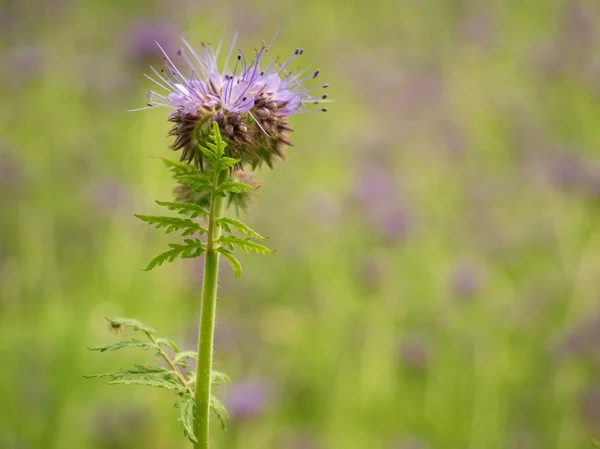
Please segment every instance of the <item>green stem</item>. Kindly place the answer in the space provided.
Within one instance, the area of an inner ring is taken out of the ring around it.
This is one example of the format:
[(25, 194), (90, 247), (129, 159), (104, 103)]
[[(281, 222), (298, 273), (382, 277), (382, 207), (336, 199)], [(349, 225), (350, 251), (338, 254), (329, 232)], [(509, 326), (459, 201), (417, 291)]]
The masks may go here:
[[(222, 216), (224, 208), (224, 198), (215, 191), (216, 186), (212, 189), (210, 206), (203, 283), (198, 351), (198, 355), (195, 400), (195, 435), (198, 441), (195, 445), (195, 449), (209, 449), (209, 427), (213, 346), (216, 309), (218, 274), (218, 268), (220, 253), (215, 250), (219, 247), (214, 243), (221, 236), (221, 228), (215, 224), (216, 220)], [(215, 175), (214, 180), (215, 186), (223, 182), (228, 174), (226, 170)]]

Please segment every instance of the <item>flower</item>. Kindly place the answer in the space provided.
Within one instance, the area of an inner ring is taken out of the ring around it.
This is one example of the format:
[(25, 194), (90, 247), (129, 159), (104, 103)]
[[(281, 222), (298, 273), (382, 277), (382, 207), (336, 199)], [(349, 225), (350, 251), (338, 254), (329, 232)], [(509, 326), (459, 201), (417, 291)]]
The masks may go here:
[[(165, 70), (158, 71), (151, 67), (155, 77), (146, 76), (166, 92), (162, 94), (149, 90), (147, 108), (158, 106), (170, 108), (169, 121), (175, 123), (169, 134), (176, 137), (171, 149), (182, 150), (181, 160), (202, 165), (202, 157), (197, 145), (205, 141), (213, 122), (217, 122), (221, 132), (228, 145), (229, 156), (241, 159), (238, 169), (248, 164), (254, 168), (264, 162), (271, 168), (276, 158), (284, 158), (284, 148), (293, 145), (288, 136), (293, 130), (288, 121), (290, 115), (306, 111), (309, 104), (318, 104), (326, 100), (327, 95), (315, 96), (304, 85), (305, 81), (317, 78), (319, 69), (305, 76), (301, 73), (288, 71), (290, 64), (303, 53), (303, 49), (296, 49), (291, 57), (283, 64), (276, 62), (266, 65), (262, 62), (269, 49), (264, 43), (249, 62), (239, 50), (232, 71), (227, 66), (234, 48), (232, 44), (224, 67), (220, 69), (217, 63), (220, 46), (215, 50), (208, 44), (202, 44), (202, 53), (198, 53), (182, 38), (185, 48), (176, 53), (183, 59), (186, 70), (180, 69), (159, 45), (164, 57)], [(326, 88), (327, 83), (314, 89)]]

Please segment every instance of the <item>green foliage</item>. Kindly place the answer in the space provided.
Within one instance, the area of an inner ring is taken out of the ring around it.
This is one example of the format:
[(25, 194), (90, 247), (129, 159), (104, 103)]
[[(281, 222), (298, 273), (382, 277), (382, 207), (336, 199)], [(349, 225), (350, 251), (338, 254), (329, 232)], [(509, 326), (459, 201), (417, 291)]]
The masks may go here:
[(119, 317), (105, 317), (109, 324), (112, 330), (119, 330), (124, 327), (133, 329), (135, 331), (141, 331), (149, 335), (157, 332), (152, 328), (147, 326), (135, 319)]
[[(154, 336), (155, 330), (134, 319), (126, 318), (107, 318), (111, 326), (120, 328), (125, 327), (141, 332), (148, 338), (147, 342), (131, 339), (91, 349), (99, 352), (114, 351), (126, 348), (136, 347), (144, 349), (156, 349), (155, 355), (165, 361), (168, 368), (156, 365), (138, 365), (113, 372), (83, 376), (88, 379), (93, 378), (106, 379), (109, 385), (135, 385), (159, 388), (173, 392), (178, 398), (174, 405), (177, 410), (178, 419), (182, 426), (186, 437), (194, 444), (197, 440), (194, 434), (195, 394), (194, 390), (195, 382), (195, 371), (191, 372), (186, 376), (180, 371), (180, 367), (187, 367), (188, 361), (197, 359), (197, 352), (187, 350), (181, 351), (178, 345), (170, 339)], [(223, 428), (228, 415), (223, 405), (212, 395), (210, 401), (211, 410), (216, 414)], [(211, 371), (211, 383), (215, 386), (230, 382), (229, 377), (223, 373), (216, 371)], [(175, 353), (172, 359), (163, 348), (172, 349)]]
[(188, 359), (197, 360), (197, 353), (194, 351), (183, 351), (176, 354), (173, 360), (175, 364), (179, 366), (186, 367), (188, 366)]
[(222, 429), (225, 430), (225, 423), (229, 417), (228, 413), (224, 405), (215, 397), (211, 395), (210, 402), (210, 408), (217, 416), (221, 424)]
[(225, 232), (231, 233), (233, 228), (238, 232), (242, 234), (247, 235), (254, 238), (265, 240), (265, 238), (240, 221), (232, 218), (227, 217), (223, 217), (216, 220), (217, 225), (221, 227)]
[(157, 266), (159, 266), (167, 262), (172, 262), (179, 257), (184, 258), (191, 258), (200, 256), (205, 250), (205, 244), (201, 241), (197, 239), (186, 239), (183, 244), (169, 244), (170, 249), (160, 254), (151, 260), (145, 269), (146, 272)]
[(234, 181), (226, 181), (217, 186), (217, 191), (223, 193), (229, 192), (230, 193), (246, 193), (254, 190), (254, 187), (240, 182)]
[(144, 342), (134, 339), (129, 340), (121, 341), (115, 343), (100, 347), (94, 348), (89, 348), (90, 350), (102, 352), (119, 350), (120, 349), (132, 347), (137, 347), (141, 348), (145, 350), (156, 348), (156, 345), (152, 343)]
[(197, 440), (194, 434), (194, 426), (195, 404), (193, 396), (187, 396), (187, 397), (175, 403), (174, 406), (178, 411), (178, 419), (182, 426), (183, 427), (185, 436), (193, 443), (197, 443)]
[(252, 252), (260, 254), (270, 254), (274, 252), (265, 246), (252, 241), (250, 237), (246, 238), (242, 238), (230, 235), (225, 236), (221, 236), (216, 242), (226, 247), (232, 251), (235, 246), (246, 253)]
[(188, 236), (197, 233), (204, 234), (208, 231), (202, 226), (190, 219), (164, 216), (152, 216), (137, 214), (135, 214), (136, 217), (158, 229), (162, 228), (166, 228), (165, 232), (170, 233), (176, 231), (183, 231), (181, 236)]
[(240, 263), (237, 259), (231, 252), (224, 248), (221, 247), (216, 250), (225, 257), (228, 261), (232, 267), (234, 271), (237, 278), (240, 278), (242, 273), (242, 267)]
[(155, 201), (160, 205), (166, 207), (170, 210), (178, 212), (179, 214), (186, 215), (190, 216), (191, 218), (195, 218), (200, 216), (204, 218), (208, 218), (209, 212), (204, 208), (194, 203), (180, 202), (173, 202)]

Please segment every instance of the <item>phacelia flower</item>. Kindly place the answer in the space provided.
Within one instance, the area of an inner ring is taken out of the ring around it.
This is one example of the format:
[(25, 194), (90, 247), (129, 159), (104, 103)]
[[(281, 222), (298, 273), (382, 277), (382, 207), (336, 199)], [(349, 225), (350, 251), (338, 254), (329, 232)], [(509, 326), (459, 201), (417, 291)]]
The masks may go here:
[(249, 62), (239, 50), (232, 70), (227, 67), (233, 51), (233, 44), (222, 70), (217, 63), (220, 46), (215, 50), (208, 44), (202, 44), (201, 54), (197, 52), (182, 38), (185, 48), (176, 53), (182, 62), (178, 65), (163, 51), (165, 69), (158, 71), (151, 67), (155, 77), (146, 76), (166, 92), (160, 93), (151, 90), (148, 94), (148, 107), (162, 106), (172, 109), (168, 119), (175, 124), (169, 134), (176, 137), (171, 149), (182, 150), (181, 160), (202, 165), (202, 157), (197, 145), (204, 142), (214, 122), (218, 123), (221, 132), (228, 145), (229, 156), (241, 159), (238, 169), (248, 165), (254, 168), (264, 162), (271, 168), (276, 158), (284, 158), (284, 148), (293, 145), (288, 135), (293, 130), (287, 118), (291, 115), (306, 111), (308, 105), (323, 103), (327, 95), (314, 96), (310, 93), (316, 89), (327, 88), (327, 84), (309, 90), (303, 83), (318, 76), (319, 70), (306, 74), (288, 71), (290, 64), (304, 52), (298, 48), (285, 63), (274, 62), (266, 65), (263, 60), (269, 48), (263, 45)]

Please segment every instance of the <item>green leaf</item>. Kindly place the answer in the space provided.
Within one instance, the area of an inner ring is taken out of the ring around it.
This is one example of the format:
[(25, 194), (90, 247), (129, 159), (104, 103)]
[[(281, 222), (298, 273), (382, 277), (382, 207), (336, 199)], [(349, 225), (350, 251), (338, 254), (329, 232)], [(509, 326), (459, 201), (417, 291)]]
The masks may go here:
[(160, 158), (165, 165), (172, 173), (176, 177), (184, 175), (191, 175), (196, 174), (198, 170), (192, 165), (186, 163), (178, 162), (165, 158)]
[(250, 252), (254, 252), (260, 254), (270, 254), (274, 252), (265, 246), (254, 242), (249, 238), (242, 238), (229, 235), (227, 236), (222, 236), (216, 241), (220, 244), (225, 246), (231, 250), (235, 246), (247, 253)]
[(212, 370), (211, 375), (211, 384), (217, 386), (215, 385), (220, 385), (225, 384), (230, 382), (232, 380), (227, 375), (221, 372)]
[(233, 228), (240, 233), (255, 238), (265, 240), (267, 239), (256, 232), (240, 221), (232, 218), (227, 217), (223, 217), (216, 220), (217, 225), (221, 226), (224, 231), (231, 233), (231, 228)]
[(219, 159), (223, 157), (225, 149), (227, 145), (222, 138), (219, 127), (217, 122), (213, 122), (213, 126), (212, 130), (210, 134), (210, 139), (215, 143), (213, 144), (209, 143), (208, 146), (213, 150), (215, 154)]
[(187, 360), (190, 359), (197, 360), (197, 352), (193, 351), (184, 351), (177, 353), (174, 358), (174, 364), (177, 365), (184, 367), (187, 367)]
[(174, 177), (175, 179), (188, 187), (193, 191), (198, 192), (203, 192), (211, 190), (213, 184), (211, 180), (207, 178), (208, 170), (203, 173), (188, 174)]
[(240, 182), (232, 181), (225, 181), (218, 186), (217, 189), (218, 192), (242, 193), (246, 193), (250, 191), (254, 190), (254, 187)]
[(221, 169), (227, 169), (235, 166), (235, 165), (240, 163), (241, 159), (232, 158), (228, 157), (222, 157), (219, 161), (219, 165)]
[(173, 350), (176, 354), (180, 352), (180, 349), (177, 344), (173, 341), (169, 339), (163, 338), (157, 338), (156, 340), (159, 345), (168, 347)]
[(123, 369), (116, 372), (84, 376), (86, 378), (108, 378), (108, 384), (144, 385), (148, 386), (157, 387), (174, 391), (180, 394), (188, 390), (181, 385), (175, 373), (159, 366), (153, 365), (135, 365), (133, 368)]
[(240, 263), (231, 252), (224, 248), (221, 247), (216, 250), (220, 253), (228, 260), (234, 271), (237, 278), (240, 278), (242, 273), (242, 267)]
[(170, 217), (166, 216), (154, 216), (134, 214), (134, 216), (151, 225), (158, 229), (162, 228), (166, 228), (166, 234), (176, 231), (183, 231), (182, 236), (188, 236), (197, 233), (203, 234), (207, 232), (206, 228), (192, 220), (187, 218)]
[(120, 349), (131, 347), (139, 347), (145, 350), (152, 349), (157, 349), (156, 345), (150, 342), (145, 342), (134, 339), (129, 340), (121, 341), (101, 347), (93, 348), (89, 348), (89, 350), (102, 352), (119, 350)]
[(135, 319), (120, 317), (106, 317), (112, 329), (119, 329), (123, 327), (127, 327), (131, 328), (136, 331), (141, 331), (147, 334), (154, 334), (156, 331), (152, 328), (143, 324), (139, 321)]
[(199, 257), (205, 250), (205, 246), (203, 242), (197, 239), (186, 239), (184, 244), (169, 244), (171, 249), (160, 254), (151, 260), (145, 270), (148, 271), (167, 262), (173, 262), (177, 257), (186, 258), (190, 258)]
[(225, 422), (229, 417), (228, 413), (226, 409), (222, 403), (215, 397), (211, 395), (210, 402), (210, 408), (217, 416), (221, 424), (222, 429), (225, 430)]
[(176, 211), (180, 214), (190, 216), (191, 218), (195, 218), (199, 216), (205, 217), (205, 218), (209, 216), (209, 211), (195, 203), (179, 202), (172, 202), (156, 201), (156, 203), (167, 208), (172, 211)]
[(175, 403), (175, 407), (178, 411), (178, 420), (181, 424), (184, 430), (185, 436), (193, 443), (198, 443), (197, 439), (194, 434), (194, 421), (195, 407), (194, 398), (190, 396)]

